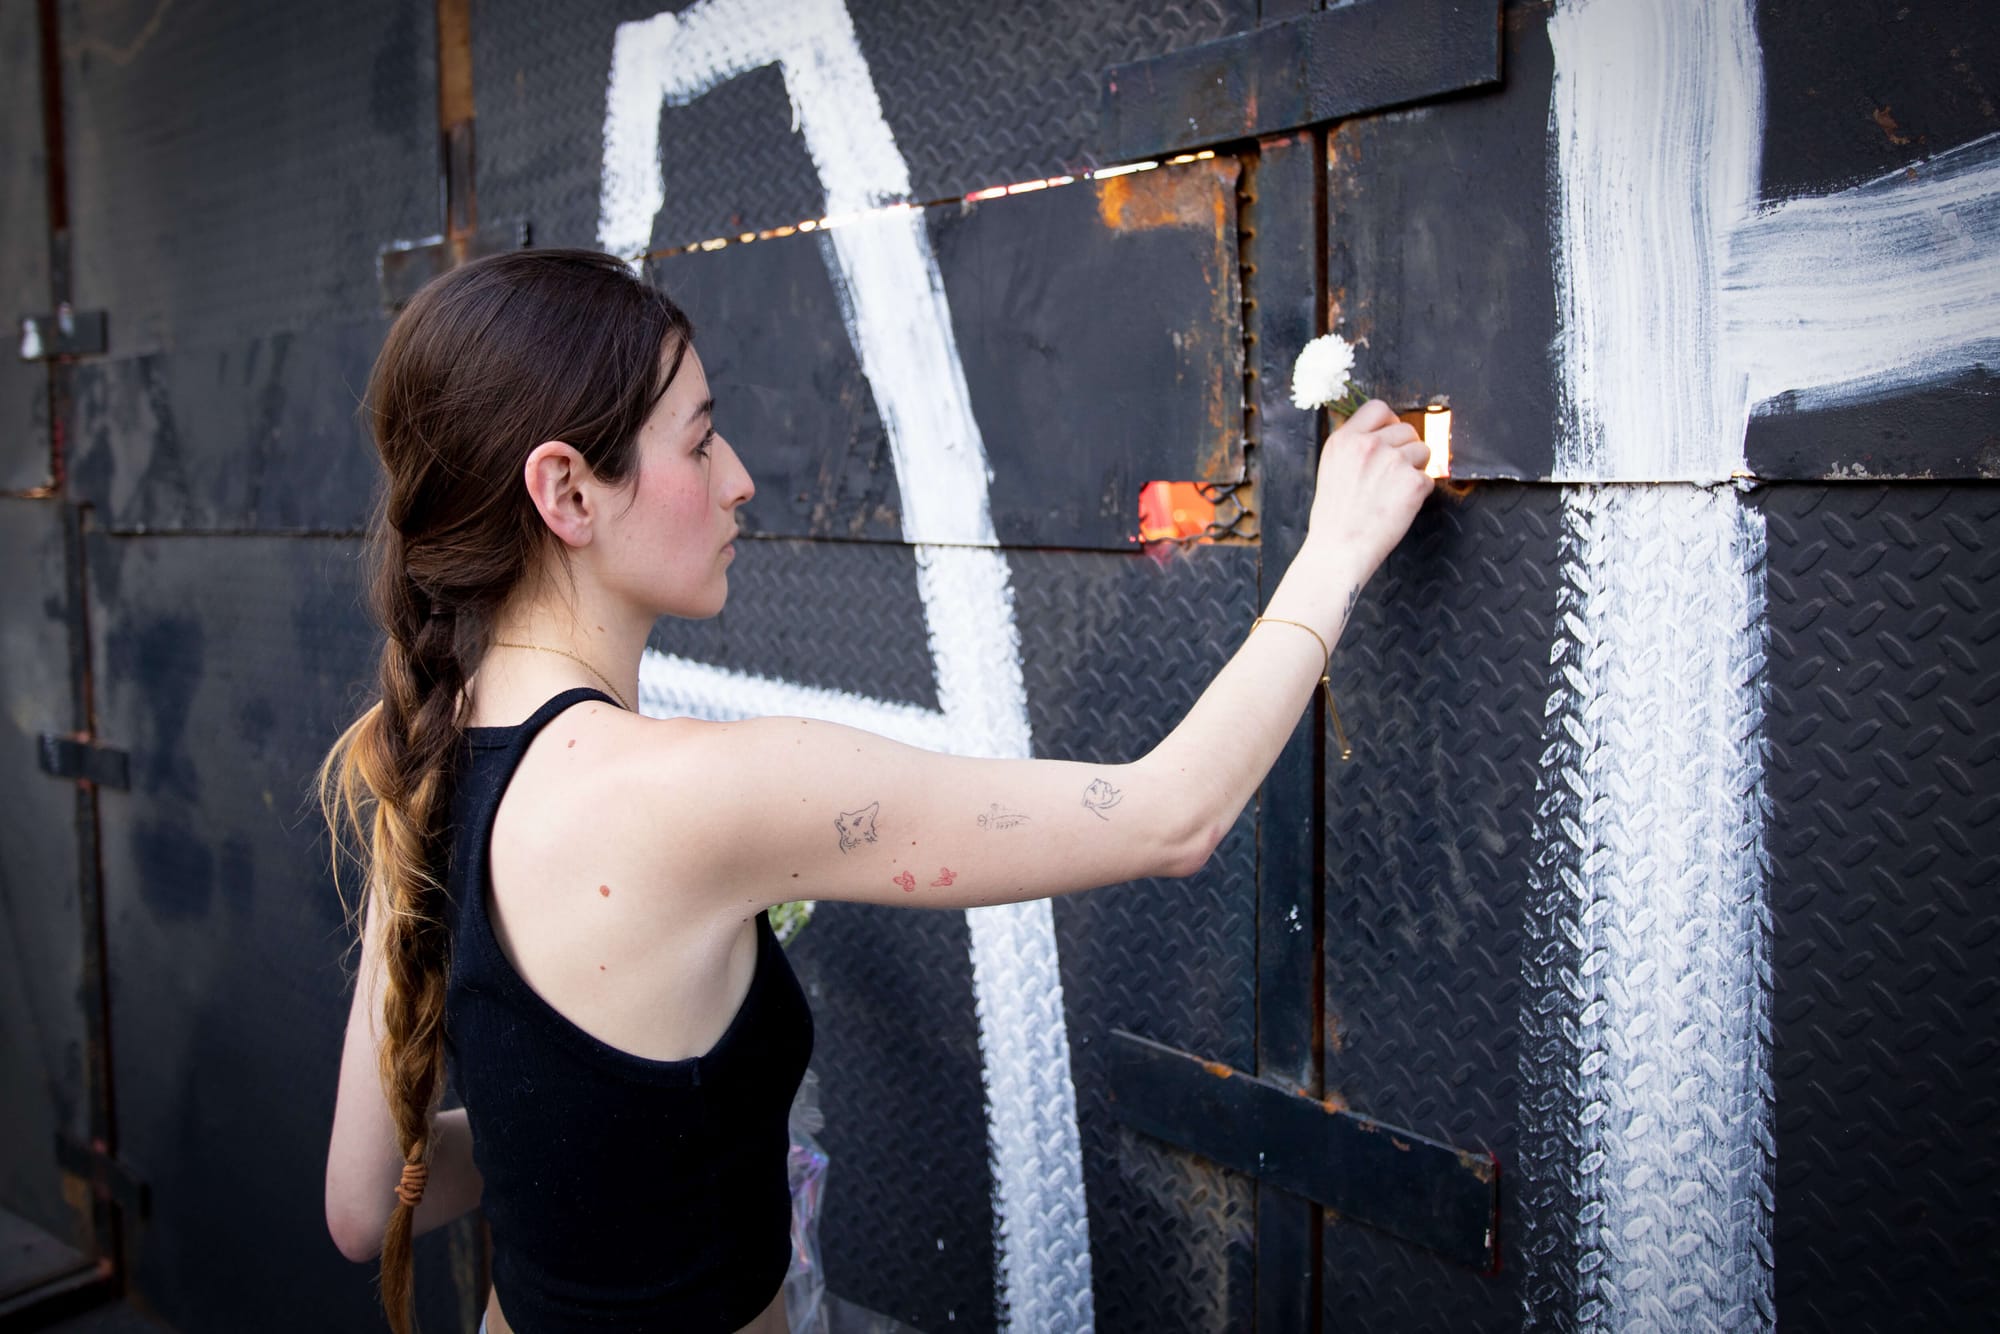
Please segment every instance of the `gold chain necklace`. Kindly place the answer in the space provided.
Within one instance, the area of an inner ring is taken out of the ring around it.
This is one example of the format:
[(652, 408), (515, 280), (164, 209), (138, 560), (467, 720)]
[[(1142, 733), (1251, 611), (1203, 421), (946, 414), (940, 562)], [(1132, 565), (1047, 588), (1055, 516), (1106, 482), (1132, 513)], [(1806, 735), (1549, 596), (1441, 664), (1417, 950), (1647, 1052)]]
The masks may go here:
[(564, 649), (521, 642), (496, 641), (489, 647), (523, 649), (546, 652), (567, 658), (583, 666), (602, 683), (619, 704), (628, 711), (637, 712), (624, 698), (622, 694), (612, 682), (585, 659)]

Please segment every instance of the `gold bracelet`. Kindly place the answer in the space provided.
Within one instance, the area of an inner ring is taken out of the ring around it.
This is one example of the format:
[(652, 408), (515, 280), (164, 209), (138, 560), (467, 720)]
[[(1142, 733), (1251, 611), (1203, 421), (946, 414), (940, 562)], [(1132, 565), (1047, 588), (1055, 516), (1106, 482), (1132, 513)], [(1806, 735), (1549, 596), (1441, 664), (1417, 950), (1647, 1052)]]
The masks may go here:
[(1254, 619), (1252, 628), (1267, 621), (1294, 626), (1305, 630), (1319, 642), (1325, 656), (1325, 665), (1320, 680), (1340, 752), (1340, 758), (1344, 763), (1352, 759), (1352, 748), (1347, 739), (1331, 690), (1329, 677), (1331, 652), (1327, 642), (1321, 634), (1308, 625), (1283, 618), (1261, 616)]

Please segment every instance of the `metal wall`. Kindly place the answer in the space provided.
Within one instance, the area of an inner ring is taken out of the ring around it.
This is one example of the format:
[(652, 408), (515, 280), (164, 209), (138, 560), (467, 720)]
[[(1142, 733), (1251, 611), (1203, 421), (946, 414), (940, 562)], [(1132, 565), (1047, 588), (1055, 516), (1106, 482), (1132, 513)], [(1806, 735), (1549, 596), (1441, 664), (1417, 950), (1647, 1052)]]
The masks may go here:
[[(643, 681), (651, 704), (709, 715), (816, 710), (957, 749), (1111, 761), (1136, 755), (1176, 721), (1235, 649), (1301, 542), (1322, 419), (1289, 404), (1290, 360), (1319, 331), (1360, 341), (1362, 381), (1400, 407), (1449, 401), (1455, 472), (1362, 600), (1330, 674), (1355, 757), (1342, 763), (1317, 702), (1260, 795), (1196, 877), (1115, 887), (1007, 916), (821, 905), (791, 955), (814, 1006), (829, 1175), (823, 1238), (833, 1291), (924, 1331), (1635, 1328), (1976, 1328), (1998, 1317), (1992, 970), (2000, 425), (1990, 331), (1950, 342), (1930, 301), (1892, 321), (1919, 350), (1862, 385), (1826, 377), (1744, 400), (1711, 465), (1633, 470), (1601, 387), (1634, 354), (1660, 360), (1654, 401), (1695, 421), (1702, 339), (1577, 348), (1608, 253), (1593, 220), (1620, 180), (1579, 181), (1573, 163), (1618, 132), (1641, 162), (1680, 122), (1576, 109), (1621, 56), (1618, 23), (1668, 22), (1654, 65), (1675, 71), (1712, 31), (1758, 95), (1713, 137), (1749, 144), (1749, 203), (1697, 236), (1716, 345), (1771, 378), (1733, 291), (1783, 305), (1743, 257), (1814, 208), (1906, 219), (1884, 271), (1955, 265), (1956, 292), (2000, 311), (2000, 194), (1992, 175), (2000, 24), (1978, 4), (1396, 0), (977, 5), (962, 0), (630, 3), (474, 5), (466, 51), (439, 39), (466, 7), (385, 1), (327, 7), (0, 2), (0, 284), (22, 312), (106, 311), (106, 348), (0, 370), (0, 549), (5, 551), (0, 904), (6, 908), (0, 1201), (182, 1330), (366, 1327), (372, 1276), (333, 1251), (319, 1205), (344, 1000), (344, 938), (306, 781), (319, 753), (363, 701), (373, 649), (356, 561), (376, 469), (353, 408), (388, 319), (377, 253), (446, 233), (596, 246), (656, 163), (659, 191), (629, 252), (692, 313), (724, 425), (758, 483), (726, 612), (657, 628)], [(1152, 479), (1204, 481), (1241, 520), (1212, 543), (1139, 551), (1137, 489)], [(476, 1238), (462, 1226), (420, 1247), (426, 1327), (476, 1324)], [(79, 736), (125, 758), (123, 785), (42, 772), (41, 735)], [(1690, 788), (1715, 786), (1720, 824), (1665, 827)], [(1801, 316), (1798, 360), (1863, 354)], [(477, 137), (440, 96), (441, 68), (471, 77)], [(1488, 1204), (1471, 1228), (1436, 1200), (1466, 1187)], [(1678, 990), (1658, 976), (1666, 939), (1690, 941)], [(1675, 1092), (1686, 1124), (1647, 1120), (1653, 1089)], [(1733, 943), (1755, 967), (1705, 989)]]

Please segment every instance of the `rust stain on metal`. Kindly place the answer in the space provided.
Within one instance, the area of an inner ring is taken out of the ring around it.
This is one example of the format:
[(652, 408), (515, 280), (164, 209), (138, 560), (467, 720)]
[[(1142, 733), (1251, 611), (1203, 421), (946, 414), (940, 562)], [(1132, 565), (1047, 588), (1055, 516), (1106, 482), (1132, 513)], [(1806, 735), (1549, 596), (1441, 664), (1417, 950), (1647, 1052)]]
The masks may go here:
[(1200, 1063), (1208, 1073), (1218, 1078), (1226, 1079), (1235, 1075), (1233, 1069), (1226, 1064), (1220, 1062), (1204, 1060)]
[(1478, 1154), (1460, 1149), (1458, 1156), (1461, 1165), (1483, 1183), (1491, 1184), (1497, 1176), (1497, 1161), (1489, 1154)]
[(1898, 146), (1908, 145), (1912, 138), (1900, 132), (1902, 128), (1895, 119), (1889, 106), (1885, 105), (1874, 109), (1871, 114), (1871, 119), (1883, 132), (1889, 143)]
[(1407, 1153), (1412, 1149), (1410, 1144), (1394, 1137), (1390, 1135), (1390, 1143), (1397, 1149)]
[(1340, 1014), (1331, 1010), (1327, 1010), (1324, 1023), (1327, 1044), (1336, 1052), (1343, 1052), (1345, 1048), (1345, 1034)]
[(1223, 236), (1227, 223), (1227, 195), (1218, 185), (1233, 185), (1235, 167), (1232, 159), (1219, 158), (1123, 175), (1095, 182), (1100, 220), (1110, 231), (1131, 232), (1173, 227), (1209, 230), (1212, 235)]

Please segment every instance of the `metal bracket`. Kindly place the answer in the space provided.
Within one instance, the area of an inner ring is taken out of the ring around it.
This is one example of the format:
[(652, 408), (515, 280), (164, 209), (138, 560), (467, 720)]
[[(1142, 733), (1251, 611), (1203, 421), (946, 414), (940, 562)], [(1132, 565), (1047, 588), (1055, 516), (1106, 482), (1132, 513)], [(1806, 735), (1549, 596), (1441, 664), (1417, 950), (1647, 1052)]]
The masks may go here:
[(399, 310), (425, 284), (459, 263), (486, 255), (528, 247), (530, 240), (529, 223), (516, 219), (483, 224), (463, 237), (437, 235), (409, 241), (392, 242), (378, 250), (377, 271), (382, 303), (388, 310)]
[(1360, 0), (1354, 3), (1276, 23), (1152, 59), (1112, 67), (1104, 73), (1097, 155), (1105, 163), (1154, 158), (1218, 143), (1281, 133), (1295, 128), (1422, 100), (1500, 80), (1500, 0)]
[(1325, 1206), (1347, 1220), (1370, 1225), (1487, 1274), (1497, 1269), (1498, 1162), (1489, 1152), (1464, 1150), (1418, 1135), (1121, 1030), (1113, 1030), (1109, 1072), (1113, 1113), (1132, 1127)]
[(56, 778), (89, 781), (102, 788), (125, 790), (129, 788), (129, 756), (127, 752), (75, 737), (43, 732), (38, 738), (38, 761), (42, 771)]
[(20, 318), (19, 359), (23, 361), (46, 361), (64, 357), (103, 355), (108, 347), (107, 314), (104, 310), (77, 311), (64, 302), (51, 314), (25, 315)]
[(150, 1212), (150, 1187), (144, 1180), (110, 1153), (103, 1141), (93, 1140), (86, 1144), (63, 1133), (56, 1136), (56, 1159), (61, 1169), (88, 1182), (97, 1197), (111, 1200), (136, 1218), (146, 1218)]

